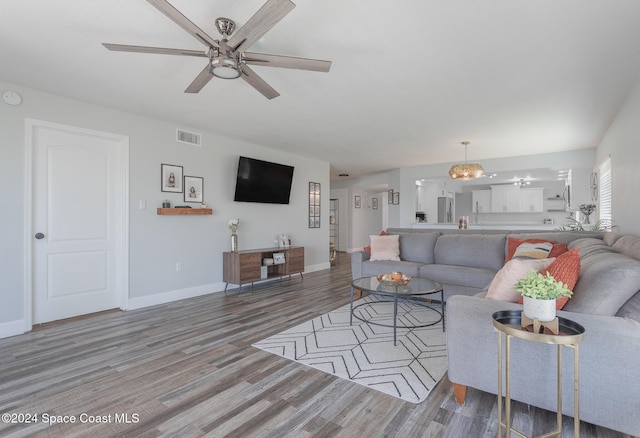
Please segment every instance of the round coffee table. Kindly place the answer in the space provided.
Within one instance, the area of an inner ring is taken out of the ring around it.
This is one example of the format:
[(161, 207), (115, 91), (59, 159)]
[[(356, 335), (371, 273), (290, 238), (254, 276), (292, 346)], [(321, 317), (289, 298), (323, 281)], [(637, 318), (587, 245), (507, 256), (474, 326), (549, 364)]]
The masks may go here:
[[(443, 291), (443, 287), (440, 283), (430, 280), (422, 278), (414, 278), (406, 285), (389, 285), (381, 283), (376, 277), (365, 277), (356, 279), (352, 283), (350, 298), (350, 326), (354, 316), (359, 320), (369, 324), (393, 328), (394, 345), (396, 345), (397, 317), (397, 309), (398, 301), (410, 302), (410, 303), (431, 309), (440, 315), (439, 319), (433, 322), (421, 325), (402, 325), (401, 328), (417, 328), (431, 326), (437, 324), (442, 320), (444, 332), (445, 328), (445, 321), (444, 317), (445, 307)], [(363, 306), (372, 306), (369, 302), (353, 306), (355, 290), (360, 290), (369, 294), (381, 297), (388, 299), (388, 302), (393, 303), (393, 324), (390, 325), (377, 322), (361, 317), (353, 312), (354, 310)], [(428, 295), (439, 294), (440, 294), (440, 301), (441, 309), (438, 310), (420, 299)]]

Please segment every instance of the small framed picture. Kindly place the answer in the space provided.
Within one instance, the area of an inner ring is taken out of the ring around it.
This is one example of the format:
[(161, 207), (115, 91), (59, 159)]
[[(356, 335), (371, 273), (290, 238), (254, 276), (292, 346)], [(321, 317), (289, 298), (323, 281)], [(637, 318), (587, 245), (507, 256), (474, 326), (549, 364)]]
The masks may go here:
[(393, 196), (394, 192), (393, 189), (389, 189), (388, 192), (388, 204), (393, 204)]
[(356, 195), (355, 198), (355, 208), (361, 208), (361, 196)]
[(393, 203), (394, 205), (398, 205), (399, 203), (399, 192), (394, 192), (393, 195)]
[(161, 164), (161, 192), (170, 192), (181, 193), (183, 192), (183, 188), (182, 184), (183, 180), (183, 167), (175, 165), (167, 164)]
[(184, 201), (186, 202), (203, 203), (203, 177), (188, 176), (184, 176)]
[(285, 262), (285, 254), (283, 253), (273, 253), (273, 256), (274, 264), (284, 264)]
[(373, 210), (378, 209), (378, 198), (374, 197), (373, 199), (372, 197), (372, 208), (375, 209)]

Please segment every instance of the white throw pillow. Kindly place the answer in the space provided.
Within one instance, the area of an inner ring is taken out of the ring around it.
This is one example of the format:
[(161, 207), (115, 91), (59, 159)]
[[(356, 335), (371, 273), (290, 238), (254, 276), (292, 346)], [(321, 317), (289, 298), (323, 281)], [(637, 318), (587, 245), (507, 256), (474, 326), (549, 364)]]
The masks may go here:
[(381, 260), (387, 260), (400, 261), (399, 254), (399, 235), (386, 235), (384, 236), (370, 235), (371, 249), (370, 261)]
[(506, 263), (502, 269), (498, 272), (490, 284), (486, 296), (487, 299), (508, 302), (518, 302), (521, 296), (514, 288), (517, 281), (525, 277), (532, 269), (540, 273), (547, 268), (556, 258), (548, 258), (546, 259), (513, 259)]
[(523, 243), (518, 246), (512, 258), (527, 259), (544, 259), (548, 257), (550, 253), (553, 248), (553, 244), (549, 242), (542, 242), (538, 243)]

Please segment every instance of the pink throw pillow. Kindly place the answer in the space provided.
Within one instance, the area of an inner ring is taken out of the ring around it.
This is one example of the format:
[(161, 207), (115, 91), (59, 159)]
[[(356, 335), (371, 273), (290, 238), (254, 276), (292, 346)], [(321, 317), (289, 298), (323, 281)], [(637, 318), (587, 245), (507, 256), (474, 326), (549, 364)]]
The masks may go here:
[(548, 258), (546, 259), (513, 259), (506, 263), (502, 269), (498, 272), (490, 284), (486, 297), (493, 300), (517, 303), (521, 296), (514, 288), (517, 281), (525, 277), (532, 270), (540, 272), (546, 269), (556, 258)]
[(390, 235), (380, 236), (370, 235), (371, 245), (371, 254), (370, 261), (381, 260), (387, 260), (400, 261), (399, 254), (399, 235)]

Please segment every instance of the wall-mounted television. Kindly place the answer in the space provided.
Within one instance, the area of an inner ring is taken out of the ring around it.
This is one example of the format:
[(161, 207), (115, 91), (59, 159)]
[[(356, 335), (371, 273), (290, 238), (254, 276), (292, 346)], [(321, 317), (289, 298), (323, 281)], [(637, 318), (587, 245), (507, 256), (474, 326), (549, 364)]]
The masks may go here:
[(234, 201), (245, 202), (269, 203), (282, 204), (289, 204), (294, 167), (240, 156), (239, 158)]

